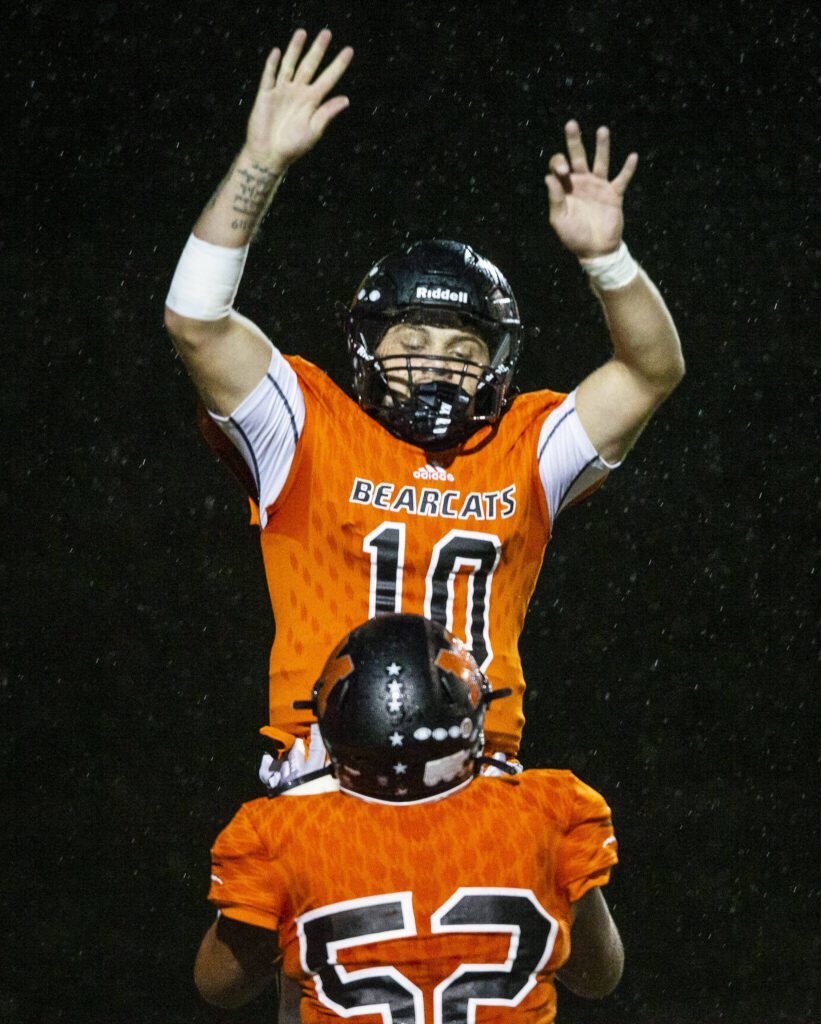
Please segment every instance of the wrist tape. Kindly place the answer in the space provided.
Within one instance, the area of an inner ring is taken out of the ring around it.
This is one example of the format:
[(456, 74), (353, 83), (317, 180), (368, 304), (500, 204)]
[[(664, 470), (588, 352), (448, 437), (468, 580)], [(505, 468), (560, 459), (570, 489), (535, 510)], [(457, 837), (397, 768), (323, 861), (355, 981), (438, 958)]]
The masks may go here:
[(626, 245), (623, 241), (617, 250), (602, 256), (580, 260), (583, 269), (597, 288), (604, 291), (621, 288), (632, 282), (639, 272), (639, 266), (630, 254)]
[(176, 313), (192, 319), (211, 321), (225, 318), (231, 310), (240, 282), (250, 245), (237, 248), (222, 247), (204, 241), (191, 234), (179, 259), (165, 304)]

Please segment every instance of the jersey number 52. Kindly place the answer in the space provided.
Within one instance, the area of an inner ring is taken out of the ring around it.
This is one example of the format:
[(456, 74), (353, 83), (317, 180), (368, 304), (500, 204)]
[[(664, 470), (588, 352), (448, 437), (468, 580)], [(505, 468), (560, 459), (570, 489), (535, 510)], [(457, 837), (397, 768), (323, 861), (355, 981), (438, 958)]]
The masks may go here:
[[(336, 961), (340, 949), (417, 935), (411, 892), (399, 892), (336, 903), (309, 912), (297, 919), (301, 964), (306, 974), (313, 975), (318, 1000), (344, 1018), (365, 1013), (381, 1014), (384, 1024), (424, 1024), (423, 992), (393, 966), (386, 965), (350, 971)], [(506, 961), (496, 964), (461, 963), (433, 992), (434, 1024), (453, 1024), (475, 1020), (475, 1008), (480, 1005), (517, 1006), (535, 986), (537, 973), (545, 966), (552, 952), (559, 926), (529, 889), (494, 887), (461, 887), (431, 916), (432, 933), (466, 933), (464, 948), (470, 949), (469, 933), (507, 933), (510, 937)]]

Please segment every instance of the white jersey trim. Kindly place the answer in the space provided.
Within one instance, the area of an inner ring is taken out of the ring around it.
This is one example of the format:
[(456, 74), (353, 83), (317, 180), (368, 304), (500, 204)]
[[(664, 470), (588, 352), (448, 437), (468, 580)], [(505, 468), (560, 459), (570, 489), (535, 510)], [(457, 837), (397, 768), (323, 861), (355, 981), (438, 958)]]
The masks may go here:
[(356, 792), (340, 785), (340, 792), (365, 802), (387, 806), (404, 807), (440, 801), (466, 788), (477, 776), (472, 776), (450, 789), (434, 795), (413, 800), (405, 801), (382, 799)]
[[(271, 362), (265, 375), (254, 390), (226, 417), (209, 410), (211, 417), (236, 446), (252, 473), (257, 488), (261, 528), (267, 524), (267, 509), (276, 501), (287, 479), (305, 422), (305, 402), (296, 373), (277, 349), (272, 346)], [(599, 456), (580, 421), (575, 408), (575, 390), (546, 418), (539, 434), (536, 457), (552, 526), (560, 512), (593, 485), (622, 463), (608, 463)]]
[(305, 401), (295, 372), (277, 349), (272, 346), (272, 355), (268, 370), (257, 386), (228, 417), (221, 416), (209, 410), (209, 414), (236, 446), (254, 476), (259, 504), (260, 525), (263, 529), (267, 522), (267, 510), (280, 494), (289, 474), (298, 441), (304, 428), (305, 418)]
[(575, 408), (575, 389), (564, 400), (545, 420), (539, 435), (537, 450), (537, 459), (540, 478), (547, 503), (552, 528), (559, 513), (577, 498), (621, 463), (608, 463), (599, 456), (582, 425)]

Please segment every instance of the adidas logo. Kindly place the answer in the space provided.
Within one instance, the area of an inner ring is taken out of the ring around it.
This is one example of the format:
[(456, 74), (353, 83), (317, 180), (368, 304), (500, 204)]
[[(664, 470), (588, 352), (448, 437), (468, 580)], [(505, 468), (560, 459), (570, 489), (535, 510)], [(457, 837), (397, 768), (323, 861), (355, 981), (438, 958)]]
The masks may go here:
[(454, 475), (437, 466), (427, 465), (418, 469), (413, 472), (414, 479), (435, 480), (454, 482), (455, 478)]

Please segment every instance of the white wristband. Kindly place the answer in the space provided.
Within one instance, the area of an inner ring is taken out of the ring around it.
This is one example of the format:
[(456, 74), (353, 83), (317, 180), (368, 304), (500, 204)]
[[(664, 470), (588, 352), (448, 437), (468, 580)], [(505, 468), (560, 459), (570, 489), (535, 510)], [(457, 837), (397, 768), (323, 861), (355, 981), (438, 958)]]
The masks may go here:
[(250, 245), (237, 248), (218, 246), (204, 241), (191, 234), (178, 262), (166, 301), (167, 306), (180, 315), (194, 319), (210, 321), (221, 319), (229, 314), (236, 296)]
[(602, 256), (580, 260), (583, 269), (597, 288), (604, 291), (622, 288), (631, 282), (637, 275), (640, 267), (630, 254), (626, 245), (623, 241), (616, 251)]

